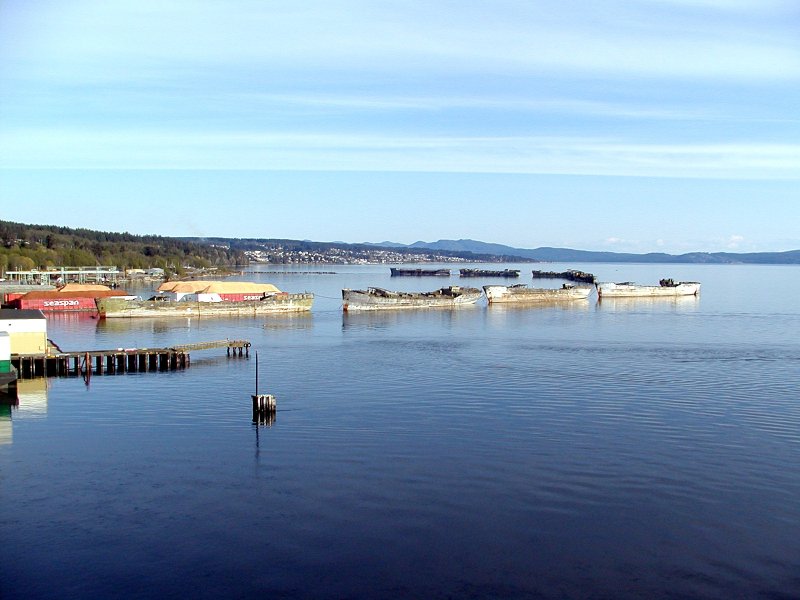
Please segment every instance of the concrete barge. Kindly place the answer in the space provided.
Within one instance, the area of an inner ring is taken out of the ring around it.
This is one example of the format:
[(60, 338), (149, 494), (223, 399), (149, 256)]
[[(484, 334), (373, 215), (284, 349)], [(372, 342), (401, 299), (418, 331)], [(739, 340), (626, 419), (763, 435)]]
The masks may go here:
[(130, 300), (115, 297), (95, 299), (100, 318), (135, 318), (154, 317), (158, 318), (191, 317), (253, 316), (274, 313), (286, 313), (311, 311), (314, 295), (310, 293), (289, 294), (284, 292), (263, 297), (261, 300), (245, 301), (220, 301), (216, 302), (183, 300), (179, 301), (163, 300)]
[(697, 282), (675, 282), (671, 279), (662, 279), (657, 286), (653, 285), (639, 285), (631, 282), (615, 283), (596, 283), (599, 298), (616, 297), (661, 297), (694, 296), (699, 294), (701, 284)]
[(521, 304), (583, 300), (587, 299), (592, 291), (591, 286), (574, 286), (565, 284), (560, 288), (555, 289), (541, 288), (530, 288), (524, 284), (510, 286), (483, 286), (489, 304)]
[(408, 292), (392, 291), (371, 287), (366, 290), (358, 290), (342, 289), (343, 311), (358, 310), (385, 310), (431, 308), (453, 308), (475, 304), (483, 294), (479, 288), (465, 288), (458, 286), (450, 286), (429, 292)]
[(390, 270), (391, 276), (445, 276), (449, 277), (451, 273), (449, 269), (428, 269), (416, 268), (412, 269), (404, 268), (392, 268)]
[(543, 279), (564, 279), (570, 281), (581, 283), (588, 283), (593, 284), (596, 282), (596, 278), (593, 274), (575, 270), (569, 270), (561, 272), (534, 270), (531, 275), (535, 279), (545, 278)]
[(516, 278), (520, 276), (520, 271), (514, 269), (494, 270), (472, 269), (467, 268), (463, 269), (460, 269), (460, 277), (493, 277)]

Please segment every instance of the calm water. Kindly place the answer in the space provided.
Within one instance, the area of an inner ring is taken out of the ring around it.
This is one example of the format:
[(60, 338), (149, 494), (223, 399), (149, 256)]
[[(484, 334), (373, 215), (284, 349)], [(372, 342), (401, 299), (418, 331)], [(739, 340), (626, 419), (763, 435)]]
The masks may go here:
[[(244, 274), (242, 279), (274, 282), (285, 291), (312, 291), (318, 296), (311, 316), (133, 322), (60, 317), (49, 319), (49, 335), (64, 349), (153, 347), (226, 338), (248, 338), (259, 353), (260, 389), (278, 396), (279, 413), (271, 428), (251, 423), (255, 359), (227, 358), (222, 350), (196, 352), (187, 371), (93, 377), (88, 388), (80, 378), (23, 381), (19, 406), (0, 413), (0, 594), (1, 598), (643, 598), (797, 598), (800, 594), (800, 267), (569, 264), (544, 268), (582, 268), (606, 280), (651, 283), (664, 276), (704, 283), (700, 299), (623, 301), (518, 309), (478, 306), (461, 310), (342, 315), (340, 288), (375, 285), (397, 289), (433, 289), (459, 278), (390, 278), (386, 266), (312, 268), (336, 273)], [(533, 265), (518, 265), (527, 284)]]

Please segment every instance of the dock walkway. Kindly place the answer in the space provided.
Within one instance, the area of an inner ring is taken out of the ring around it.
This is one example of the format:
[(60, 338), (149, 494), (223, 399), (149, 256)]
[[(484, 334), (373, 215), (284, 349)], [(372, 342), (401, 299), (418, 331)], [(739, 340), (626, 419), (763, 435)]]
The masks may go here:
[(17, 370), (19, 379), (25, 379), (38, 377), (116, 374), (128, 372), (142, 372), (176, 370), (190, 367), (190, 351), (218, 348), (226, 348), (228, 356), (249, 356), (250, 341), (242, 340), (219, 340), (215, 341), (186, 344), (165, 348), (121, 348), (106, 350), (72, 351), (63, 351), (54, 346), (55, 351), (47, 354), (16, 354), (11, 357), (12, 364)]

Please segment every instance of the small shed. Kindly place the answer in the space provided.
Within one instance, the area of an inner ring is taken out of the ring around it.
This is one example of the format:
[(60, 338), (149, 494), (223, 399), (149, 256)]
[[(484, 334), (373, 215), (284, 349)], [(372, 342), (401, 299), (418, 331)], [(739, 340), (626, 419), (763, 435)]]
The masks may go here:
[(10, 354), (45, 354), (47, 349), (47, 322), (46, 318), (41, 310), (7, 309), (0, 309), (0, 331), (6, 331), (10, 339)]

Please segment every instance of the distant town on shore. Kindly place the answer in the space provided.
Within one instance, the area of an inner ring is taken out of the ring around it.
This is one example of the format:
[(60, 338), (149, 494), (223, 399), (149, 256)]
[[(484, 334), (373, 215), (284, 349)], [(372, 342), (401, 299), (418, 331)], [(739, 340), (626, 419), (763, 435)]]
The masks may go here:
[(471, 240), (444, 240), (406, 244), (389, 242), (367, 243), (325, 242), (269, 238), (175, 237), (106, 232), (49, 225), (30, 225), (0, 220), (0, 276), (7, 271), (41, 269), (56, 265), (114, 265), (122, 269), (140, 269), (159, 268), (179, 275), (186, 269), (224, 268), (258, 263), (282, 265), (291, 264), (374, 264), (483, 262), (487, 263), (560, 262), (731, 264), (800, 264), (800, 250), (755, 253), (695, 252), (678, 255), (662, 253), (635, 254), (543, 247), (528, 249)]

